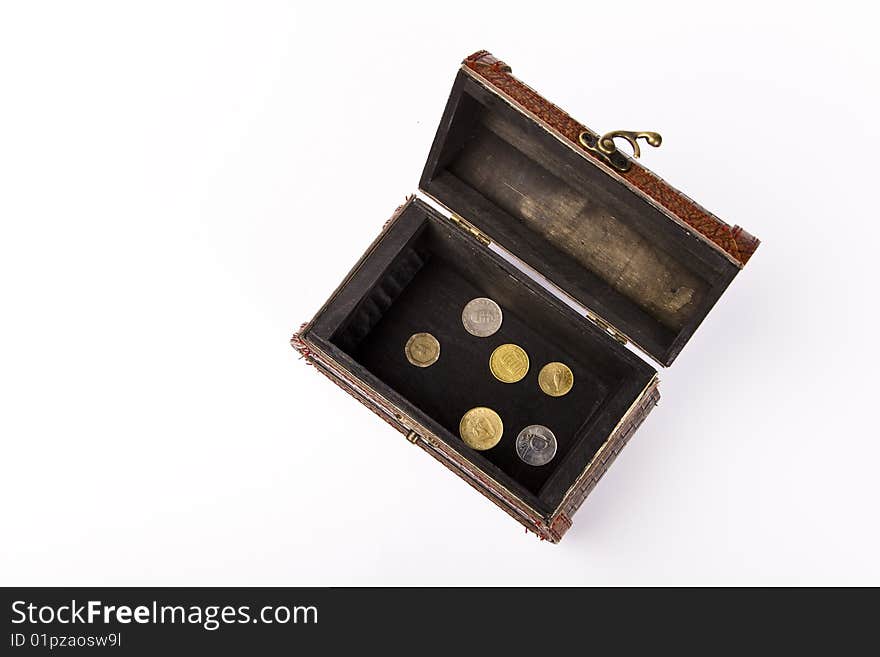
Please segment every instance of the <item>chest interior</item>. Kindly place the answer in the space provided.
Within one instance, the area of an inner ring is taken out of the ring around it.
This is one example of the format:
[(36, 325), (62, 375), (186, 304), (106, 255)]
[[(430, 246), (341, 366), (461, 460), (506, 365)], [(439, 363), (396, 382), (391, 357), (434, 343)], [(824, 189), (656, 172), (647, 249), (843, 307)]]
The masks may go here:
[[(550, 514), (654, 374), (655, 370), (491, 250), (477, 243), (423, 202), (411, 204), (385, 232), (342, 289), (318, 318), (312, 329), (330, 351), (354, 373), (420, 419), (432, 432), (541, 512)], [(471, 450), (459, 437), (459, 422), (466, 411), (479, 405), (494, 409), (504, 421), (504, 435), (498, 445), (486, 451)], [(559, 442), (556, 457), (544, 466), (529, 466), (516, 455), (515, 439), (519, 431), (532, 423), (548, 426)], [(490, 297), (503, 308), (501, 330), (489, 337), (472, 336), (461, 323), (464, 304), (477, 297)], [(516, 383), (503, 383), (491, 375), (488, 358), (495, 348), (504, 343), (516, 343), (528, 353), (530, 364), (526, 378)], [(551, 397), (539, 389), (538, 372), (548, 362), (565, 362), (573, 371), (575, 384), (565, 396)], [(429, 332), (441, 343), (439, 361), (424, 369), (409, 364), (404, 347), (411, 334)]]

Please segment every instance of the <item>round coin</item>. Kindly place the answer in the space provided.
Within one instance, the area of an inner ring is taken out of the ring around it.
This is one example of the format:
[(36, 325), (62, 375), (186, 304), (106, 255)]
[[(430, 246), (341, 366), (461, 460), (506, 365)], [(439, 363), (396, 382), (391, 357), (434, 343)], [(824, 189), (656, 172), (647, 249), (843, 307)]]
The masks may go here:
[(501, 439), (503, 432), (503, 424), (499, 415), (491, 409), (486, 407), (475, 407), (466, 412), (460, 422), (460, 434), (463, 441), (470, 447), (476, 450), (487, 450), (495, 446)]
[(416, 333), (410, 337), (405, 346), (405, 353), (408, 361), (413, 365), (419, 367), (428, 367), (438, 360), (440, 353), (440, 345), (436, 338), (429, 333)]
[(522, 461), (533, 466), (541, 466), (547, 464), (554, 458), (557, 448), (556, 437), (550, 429), (542, 425), (531, 425), (524, 428), (518, 435), (516, 442), (516, 452)]
[(462, 323), (467, 332), (478, 337), (487, 337), (493, 335), (500, 328), (502, 321), (502, 311), (497, 303), (487, 298), (475, 298), (466, 304), (462, 313)]
[(520, 346), (513, 344), (503, 344), (495, 349), (490, 357), (489, 362), (490, 371), (496, 379), (505, 383), (516, 383), (525, 377), (529, 368), (529, 359), (527, 354)]
[(559, 397), (565, 395), (572, 389), (574, 381), (573, 373), (569, 367), (562, 363), (558, 362), (552, 362), (545, 365), (540, 371), (538, 375), (538, 382), (542, 391), (548, 395), (555, 397)]

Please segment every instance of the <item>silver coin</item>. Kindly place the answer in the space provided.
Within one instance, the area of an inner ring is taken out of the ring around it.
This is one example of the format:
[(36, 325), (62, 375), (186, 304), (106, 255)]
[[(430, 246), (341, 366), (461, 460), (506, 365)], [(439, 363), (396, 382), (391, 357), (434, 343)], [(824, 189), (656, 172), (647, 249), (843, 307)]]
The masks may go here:
[(478, 337), (487, 337), (492, 335), (500, 328), (502, 321), (502, 311), (498, 304), (487, 298), (475, 298), (466, 304), (462, 313), (462, 322), (466, 330), (471, 334)]
[(518, 434), (516, 442), (516, 451), (521, 460), (532, 466), (539, 466), (547, 464), (554, 458), (557, 448), (557, 439), (550, 429), (542, 425), (531, 425), (526, 427)]

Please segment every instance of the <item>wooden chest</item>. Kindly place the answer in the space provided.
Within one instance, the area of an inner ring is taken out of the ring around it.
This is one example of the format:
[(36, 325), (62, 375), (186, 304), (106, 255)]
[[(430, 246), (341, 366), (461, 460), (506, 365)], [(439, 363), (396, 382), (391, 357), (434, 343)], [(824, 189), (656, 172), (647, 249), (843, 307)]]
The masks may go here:
[[(293, 346), (320, 371), (540, 537), (557, 543), (571, 524), (572, 516), (659, 399), (657, 371), (652, 363), (670, 365), (735, 276), (752, 255), (760, 242), (740, 227), (728, 225), (620, 151), (614, 139), (627, 139), (638, 155), (638, 139), (659, 146), (656, 133), (594, 133), (511, 75), (509, 66), (482, 51), (466, 58), (457, 76), (420, 181), (420, 196), (412, 196), (396, 212), (329, 300), (292, 339)], [(490, 408), (503, 424), (496, 445), (476, 450), (463, 440), (469, 409)], [(490, 298), (502, 312), (500, 326), (489, 336), (473, 335), (463, 323), (463, 310), (469, 301)], [(527, 371), (517, 381), (499, 379), (490, 361), (500, 345), (518, 345), (527, 355)], [(535, 424), (552, 430), (555, 452), (550, 461), (536, 466), (524, 460), (522, 442)], [(421, 333), (430, 333), (439, 350), (429, 365), (412, 360), (407, 341)], [(549, 390), (541, 372), (550, 363), (564, 363), (573, 382), (565, 393)]]

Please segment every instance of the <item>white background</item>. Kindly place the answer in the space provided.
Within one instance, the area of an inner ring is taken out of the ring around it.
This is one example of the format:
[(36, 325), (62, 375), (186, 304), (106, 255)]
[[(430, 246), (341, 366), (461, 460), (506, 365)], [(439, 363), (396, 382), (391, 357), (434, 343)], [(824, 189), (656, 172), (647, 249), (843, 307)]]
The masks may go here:
[[(453, 2), (396, 5), (264, 2), (8, 2), (0, 8), (0, 553), (0, 584), (285, 585), (400, 584), (880, 584), (877, 314), (879, 49), (870, 3), (696, 4)], [(302, 362), (288, 344), (289, 335), (317, 310), (417, 181), (460, 59), (481, 47), (496, 53), (526, 82), (598, 131), (624, 128), (660, 131), (664, 146), (642, 153), (646, 164), (722, 217), (761, 236), (763, 245), (662, 380), (663, 400), (586, 503), (561, 546), (542, 543)]]

